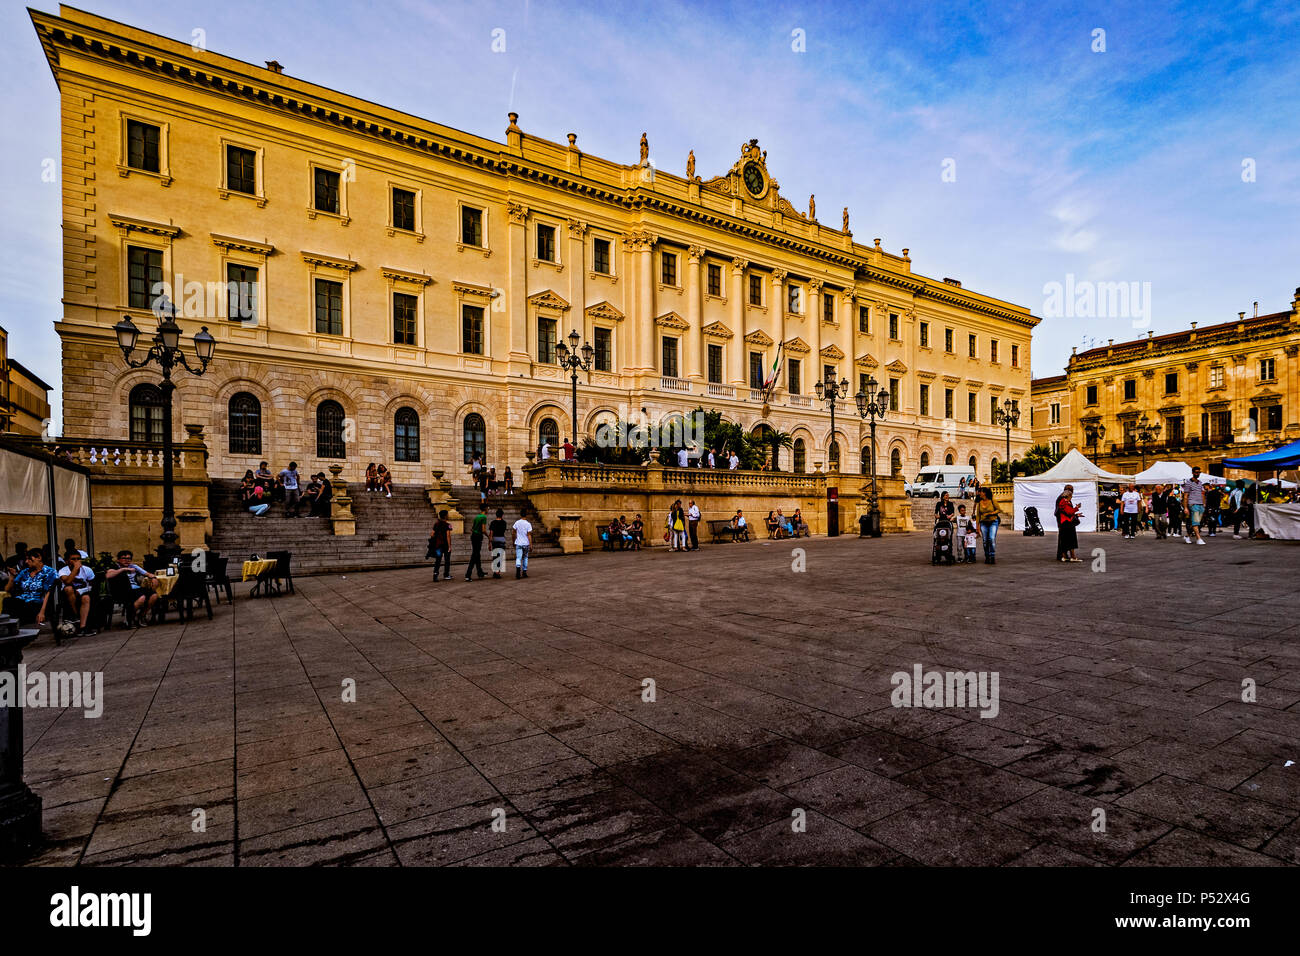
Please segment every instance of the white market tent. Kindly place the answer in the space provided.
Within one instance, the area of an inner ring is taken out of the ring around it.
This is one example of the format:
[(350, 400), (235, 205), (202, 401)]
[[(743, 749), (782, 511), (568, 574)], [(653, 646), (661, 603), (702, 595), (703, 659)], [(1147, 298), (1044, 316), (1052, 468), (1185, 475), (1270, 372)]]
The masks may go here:
[[(1150, 467), (1134, 476), (1132, 480), (1136, 485), (1179, 484), (1191, 479), (1191, 466), (1184, 462), (1176, 461), (1157, 461)], [(1226, 478), (1203, 473), (1200, 477), (1201, 484), (1226, 485)]]
[(1093, 463), (1077, 449), (1071, 449), (1057, 464), (1047, 471), (1034, 476), (1014, 478), (1014, 530), (1024, 531), (1024, 508), (1031, 506), (1036, 507), (1044, 529), (1057, 531), (1054, 516), (1055, 504), (1066, 484), (1074, 485), (1073, 501), (1082, 511), (1078, 532), (1095, 532), (1098, 507), (1098, 484), (1103, 483), (1129, 483), (1132, 477), (1106, 471)]

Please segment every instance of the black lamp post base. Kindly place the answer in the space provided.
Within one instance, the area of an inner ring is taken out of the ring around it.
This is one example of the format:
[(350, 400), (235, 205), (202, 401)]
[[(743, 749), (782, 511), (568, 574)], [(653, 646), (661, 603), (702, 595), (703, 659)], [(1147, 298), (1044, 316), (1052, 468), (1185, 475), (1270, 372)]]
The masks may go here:
[(0, 793), (0, 861), (9, 862), (17, 861), (28, 855), (42, 843), (42, 802), (40, 797), (24, 784)]
[(878, 538), (882, 536), (881, 523), (881, 516), (879, 511), (873, 508), (868, 514), (868, 536), (874, 538)]

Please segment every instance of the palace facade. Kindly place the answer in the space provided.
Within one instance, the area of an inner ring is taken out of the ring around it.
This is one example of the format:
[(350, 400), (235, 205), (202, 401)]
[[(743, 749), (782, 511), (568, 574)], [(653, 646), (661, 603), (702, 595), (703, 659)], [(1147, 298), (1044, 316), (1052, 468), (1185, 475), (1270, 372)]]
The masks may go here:
[[(511, 113), (502, 143), (474, 136), (290, 77), (274, 61), (261, 68), (66, 7), (58, 15), (31, 13), (61, 96), (64, 263), (63, 363), (65, 435), (101, 442), (158, 440), (162, 416), (154, 371), (127, 368), (112, 329), (124, 314), (151, 336), (155, 290), (167, 290), (187, 339), (203, 325), (218, 339), (215, 362), (202, 378), (179, 375), (173, 426), (204, 425), (215, 475), (238, 475), (261, 460), (296, 460), (308, 471), (345, 463), (349, 477), (371, 460), (387, 462), (399, 481), (428, 482), (431, 468), (459, 477), (473, 452), (517, 468), (540, 442), (572, 436), (569, 374), (556, 362), (556, 347), (574, 331), (593, 351), (578, 387), (578, 434), (620, 417), (660, 418), (704, 405), (751, 430), (770, 427), (794, 436), (780, 467), (811, 470), (841, 456), (843, 470), (867, 471), (867, 431), (850, 399), (836, 407), (834, 449), (829, 411), (813, 394), (819, 378), (847, 378), (856, 393), (870, 376), (891, 392), (890, 410), (878, 431), (877, 469), (910, 475), (929, 462), (971, 463), (986, 478), (1006, 439), (991, 414), (1003, 401), (1029, 399), (1030, 333), (1039, 320), (1023, 307), (913, 272), (909, 253), (854, 241), (847, 208), (826, 225), (782, 196), (757, 140), (746, 142), (716, 177), (697, 177), (693, 152), (682, 176), (652, 166), (644, 135), (636, 161), (623, 163), (585, 154), (572, 133), (563, 144), (526, 132)], [(1028, 415), (1012, 434), (1014, 455), (1030, 443)], [(779, 358), (780, 376), (769, 396), (761, 388)]]
[[(1300, 292), (1297, 288), (1289, 310), (1248, 317), (1243, 311), (1232, 321), (1172, 333), (1102, 346), (1072, 355), (1064, 375), (1033, 380), (1033, 439), (1063, 452), (1075, 447), (1111, 471), (1134, 473), (1157, 459), (1181, 460), (1201, 467), (1208, 473), (1222, 474), (1220, 459), (1263, 452), (1300, 437)], [(1144, 417), (1148, 442), (1142, 442)]]

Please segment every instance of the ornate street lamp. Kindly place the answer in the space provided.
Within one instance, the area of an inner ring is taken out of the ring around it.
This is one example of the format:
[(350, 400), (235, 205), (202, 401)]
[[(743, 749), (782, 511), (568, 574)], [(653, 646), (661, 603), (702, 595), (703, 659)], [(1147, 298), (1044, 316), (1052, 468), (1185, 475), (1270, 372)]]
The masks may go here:
[(1097, 448), (1099, 444), (1105, 437), (1106, 429), (1104, 425), (1100, 424), (1090, 424), (1085, 427), (1085, 436), (1086, 444), (1093, 449), (1093, 460), (1095, 461), (1097, 457)]
[(848, 379), (843, 379), (837, 383), (832, 377), (815, 383), (814, 388), (818, 400), (828, 402), (831, 420), (830, 443), (827, 450), (828, 472), (831, 459), (831, 449), (836, 445), (835, 418), (835, 410), (837, 401), (846, 400), (850, 397)]
[(1148, 445), (1158, 439), (1162, 424), (1158, 422), (1152, 423), (1144, 411), (1141, 417), (1136, 424), (1135, 437), (1141, 448), (1142, 471), (1145, 471), (1145, 459)]
[(870, 464), (871, 490), (869, 500), (868, 525), (870, 537), (881, 537), (881, 530), (876, 477), (876, 420), (884, 420), (890, 401), (890, 394), (885, 387), (876, 392), (877, 382), (870, 375), (865, 384), (865, 388), (857, 393), (855, 400), (860, 417), (869, 421), (870, 433)]
[(1016, 402), (1008, 397), (1001, 408), (996, 409), (994, 419), (996, 425), (1005, 427), (1006, 433), (1006, 462), (1008, 483), (1012, 480), (1010, 443), (1011, 431), (1018, 423), (1020, 418), (1020, 411)]
[(205, 326), (193, 338), (198, 368), (191, 366), (181, 347), (181, 330), (174, 319), (175, 307), (164, 297), (156, 304), (154, 312), (161, 317), (153, 344), (142, 359), (136, 361), (132, 357), (140, 332), (127, 315), (113, 327), (128, 368), (141, 368), (155, 362), (162, 370), (163, 422), (163, 505), (161, 542), (156, 552), (163, 561), (170, 562), (180, 554), (174, 508), (172, 419), (172, 396), (175, 386), (171, 378), (173, 368), (180, 366), (196, 376), (204, 374), (214, 354), (215, 342)]
[(576, 450), (578, 443), (577, 388), (579, 371), (590, 371), (593, 365), (594, 349), (589, 342), (579, 349), (580, 335), (574, 328), (568, 336), (569, 343), (567, 347), (562, 340), (556, 346), (557, 362), (562, 369), (569, 369), (571, 376), (572, 398), (572, 440)]

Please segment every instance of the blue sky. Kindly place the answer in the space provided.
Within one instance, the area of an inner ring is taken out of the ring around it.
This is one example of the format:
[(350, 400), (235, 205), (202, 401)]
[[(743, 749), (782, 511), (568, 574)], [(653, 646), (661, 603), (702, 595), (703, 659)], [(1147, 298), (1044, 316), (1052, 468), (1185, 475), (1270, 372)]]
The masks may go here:
[[(632, 163), (644, 129), (657, 167), (681, 173), (691, 148), (705, 178), (727, 170), (745, 140), (757, 136), (785, 196), (801, 209), (815, 192), (821, 221), (835, 224), (847, 204), (856, 240), (910, 251), (915, 270), (1044, 311), (1048, 282), (1150, 283), (1150, 325), (1135, 327), (1133, 317), (1047, 317), (1034, 333), (1033, 374), (1057, 374), (1074, 347), (1231, 319), (1258, 299), (1261, 313), (1286, 309), (1300, 280), (1300, 5), (1294, 2), (1058, 4), (890, 2), (808, 3), (321, 2), (85, 0), (90, 11), (185, 41), (202, 28), (209, 49), (255, 63), (277, 58), (292, 75), (500, 141), (511, 108), (526, 131), (559, 141), (572, 131), (586, 152)], [(5, 2), (0, 18), (5, 70), (0, 175), (0, 321), (11, 333), (11, 354), (57, 385), (60, 353), (53, 329), (61, 293), (59, 189), (41, 180), (41, 162), (59, 155), (57, 92), (22, 3)], [(495, 29), (505, 30), (505, 52), (492, 52)], [(1097, 29), (1104, 30), (1105, 52), (1094, 52)], [(1253, 161), (1254, 182), (1242, 181), (1246, 160)], [(956, 179), (940, 175), (948, 158)]]

